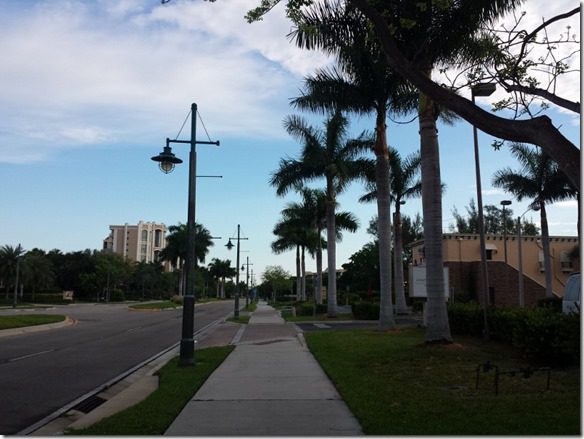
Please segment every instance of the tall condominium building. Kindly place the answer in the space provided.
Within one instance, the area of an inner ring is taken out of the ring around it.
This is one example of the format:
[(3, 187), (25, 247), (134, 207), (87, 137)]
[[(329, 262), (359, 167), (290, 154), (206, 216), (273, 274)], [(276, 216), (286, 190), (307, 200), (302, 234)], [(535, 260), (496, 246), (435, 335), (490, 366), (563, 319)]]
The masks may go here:
[(110, 251), (119, 254), (133, 261), (150, 263), (159, 260), (159, 252), (166, 247), (166, 225), (152, 222), (144, 222), (140, 221), (137, 225), (130, 225), (126, 223), (123, 225), (110, 225), (110, 235), (103, 240), (103, 250)]

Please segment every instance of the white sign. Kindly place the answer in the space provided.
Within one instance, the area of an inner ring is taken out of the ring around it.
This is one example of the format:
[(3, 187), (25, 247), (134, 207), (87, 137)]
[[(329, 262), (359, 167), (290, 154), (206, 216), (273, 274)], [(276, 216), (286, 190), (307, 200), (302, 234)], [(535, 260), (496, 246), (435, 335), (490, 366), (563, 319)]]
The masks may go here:
[[(426, 266), (409, 266), (409, 287), (410, 285), (409, 296), (412, 297), (420, 297), (425, 298), (427, 297), (426, 282)], [(449, 299), (449, 284), (448, 267), (444, 267), (444, 297)]]

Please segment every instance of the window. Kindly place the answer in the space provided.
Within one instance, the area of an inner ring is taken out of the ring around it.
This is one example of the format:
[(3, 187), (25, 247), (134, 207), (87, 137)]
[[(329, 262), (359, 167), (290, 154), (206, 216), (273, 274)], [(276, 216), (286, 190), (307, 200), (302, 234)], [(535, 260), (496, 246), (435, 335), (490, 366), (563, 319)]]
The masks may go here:
[(148, 232), (147, 230), (143, 230), (142, 233), (142, 241), (147, 241), (148, 239)]
[(154, 238), (155, 243), (155, 247), (160, 247), (161, 245), (161, 243), (162, 231), (158, 229), (159, 230), (155, 230), (155, 240)]
[(572, 272), (573, 270), (573, 265), (568, 253), (566, 252), (561, 252), (560, 255), (560, 263), (561, 271), (564, 272)]

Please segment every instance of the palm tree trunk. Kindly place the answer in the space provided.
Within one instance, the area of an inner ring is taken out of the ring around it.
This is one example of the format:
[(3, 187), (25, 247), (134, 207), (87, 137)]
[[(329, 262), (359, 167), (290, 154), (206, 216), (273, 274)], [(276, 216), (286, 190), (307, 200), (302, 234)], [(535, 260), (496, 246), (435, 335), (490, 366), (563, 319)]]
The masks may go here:
[(392, 300), (391, 287), (392, 283), (391, 274), (391, 230), (390, 207), (390, 173), (388, 153), (385, 130), (385, 116), (380, 121), (380, 116), (378, 115), (376, 131), (376, 140), (375, 149), (376, 159), (375, 170), (377, 197), (378, 219), (378, 240), (379, 260), (380, 282), (380, 309), (379, 324), (381, 330), (394, 329), (395, 325)]
[(305, 248), (306, 247), (302, 246), (301, 259), (301, 300), (304, 301), (306, 300), (306, 276), (305, 255)]
[(405, 296), (404, 285), (403, 258), (403, 246), (401, 224), (401, 217), (399, 200), (396, 201), (394, 228), (394, 280), (396, 300), (396, 310), (398, 314), (407, 314), (408, 312), (407, 304)]
[(321, 232), (319, 228), (318, 234), (318, 238), (316, 258), (317, 271), (316, 288), (316, 297), (318, 305), (323, 303), (322, 290), (323, 285), (322, 268), (322, 259), (323, 261), (322, 247)]
[(300, 251), (300, 247), (298, 244), (296, 247), (296, 298), (297, 300), (301, 300), (301, 270)]
[[(442, 222), (441, 185), (438, 138), (435, 117), (434, 102), (427, 96), (420, 94), (420, 109), (419, 120), (421, 147), (421, 167), (424, 240), (426, 260), (426, 280), (427, 302), (426, 307), (427, 327), (425, 337), (426, 342), (452, 342), (444, 293), (443, 256), (442, 251)], [(430, 77), (431, 68), (426, 73)]]
[(327, 238), (328, 285), (327, 290), (327, 313), (329, 317), (336, 317), (337, 313), (336, 269), (336, 241), (335, 206), (334, 182), (332, 177), (327, 175), (327, 200), (326, 204)]
[(540, 214), (542, 237), (542, 242), (544, 262), (545, 278), (545, 297), (550, 299), (553, 295), (552, 284), (552, 273), (550, 249), (549, 236), (549, 231), (547, 219), (547, 215), (544, 202), (540, 202)]

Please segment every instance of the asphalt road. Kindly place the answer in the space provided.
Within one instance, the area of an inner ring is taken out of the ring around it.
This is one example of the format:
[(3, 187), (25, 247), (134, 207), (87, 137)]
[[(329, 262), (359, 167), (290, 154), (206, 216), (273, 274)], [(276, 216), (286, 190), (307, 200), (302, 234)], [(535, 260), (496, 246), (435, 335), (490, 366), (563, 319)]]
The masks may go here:
[[(77, 324), (40, 332), (0, 337), (0, 434), (14, 434), (33, 424), (51, 413), (179, 341), (181, 333), (182, 310), (154, 312), (143, 312), (129, 311), (126, 304), (74, 304), (42, 311), (20, 310), (1, 311), (2, 316), (16, 312), (29, 313), (65, 314), (76, 320)], [(195, 331), (216, 320), (224, 317), (233, 310), (233, 301), (197, 305), (195, 309)]]

